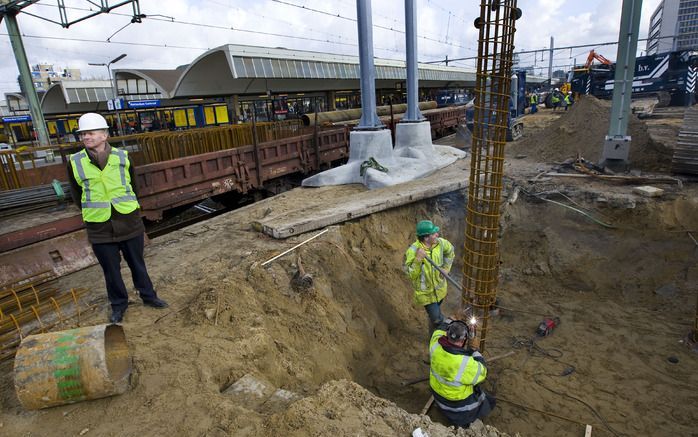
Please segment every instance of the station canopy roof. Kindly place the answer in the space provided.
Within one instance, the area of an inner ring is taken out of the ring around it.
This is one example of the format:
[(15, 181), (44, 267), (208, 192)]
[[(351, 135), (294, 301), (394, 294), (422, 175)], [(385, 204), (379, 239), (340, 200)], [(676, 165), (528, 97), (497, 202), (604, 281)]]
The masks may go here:
[[(337, 55), (306, 51), (227, 44), (207, 51), (186, 67), (173, 90), (173, 97), (188, 97), (212, 95), (255, 94), (270, 92), (304, 92), (355, 89), (359, 89), (359, 60), (358, 56)], [(472, 86), (475, 81), (475, 71), (460, 68), (421, 64), (418, 73), (421, 86)], [(375, 59), (377, 88), (397, 88), (396, 84), (402, 83), (403, 88), (406, 78), (405, 61)]]
[[(207, 51), (188, 64), (169, 70), (143, 69), (117, 69), (113, 70), (119, 97), (129, 100), (165, 99), (174, 104), (187, 103), (188, 99), (205, 97), (250, 96), (289, 93), (360, 90), (359, 57), (307, 51), (228, 44)], [(46, 114), (57, 114), (107, 110), (107, 100), (115, 98), (110, 80), (82, 80), (78, 81), (63, 81), (52, 84), (41, 99), (42, 109)], [(456, 88), (473, 87), (477, 78), (475, 71), (457, 67), (426, 64), (418, 64), (419, 87), (438, 88), (452, 87)], [(376, 89), (397, 89), (405, 87), (406, 75), (406, 62), (399, 60), (375, 59)], [(542, 78), (530, 77), (530, 83), (540, 83)], [(6, 93), (9, 107), (13, 98)]]

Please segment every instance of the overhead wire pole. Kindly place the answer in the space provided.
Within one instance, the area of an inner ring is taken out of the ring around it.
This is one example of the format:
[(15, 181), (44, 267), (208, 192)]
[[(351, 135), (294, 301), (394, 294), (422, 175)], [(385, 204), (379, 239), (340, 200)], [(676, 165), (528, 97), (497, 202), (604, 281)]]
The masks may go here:
[(549, 56), (548, 75), (548, 79), (550, 83), (551, 87), (552, 85), (552, 72), (553, 68), (554, 46), (554, 37), (552, 36), (551, 35), (550, 40)]
[(16, 16), (22, 7), (35, 2), (22, 2), (0, 1), (3, 8), (0, 12), (0, 16), (4, 17), (15, 59), (20, 74), (19, 79), (25, 97), (29, 106), (33, 128), (36, 133), (36, 138), (40, 146), (46, 146), (50, 145), (50, 140), (39, 99), (34, 86), (28, 60), (19, 29)]
[(512, 62), (514, 46), (515, 20), (522, 16), (516, 0), (481, 0), (480, 16), (474, 23), (479, 28), (478, 47), (478, 63), (476, 79), (473, 139), (468, 197), (466, 208), (463, 271), (463, 310), (471, 305), (479, 327), (472, 345), (484, 351), (489, 321), (490, 308), (495, 303), (498, 281), (499, 254), (498, 249), (499, 219), (504, 166), (504, 150), (509, 111)]
[(623, 0), (619, 36), (619, 43), (615, 71), (609, 130), (604, 142), (600, 165), (612, 167), (616, 169), (626, 169), (628, 161), (631, 137), (627, 135), (627, 129), (630, 111), (632, 88), (635, 70), (639, 25), (642, 7), (642, 0)]
[[(23, 9), (38, 2), (38, 0), (0, 0), (0, 20), (5, 20), (20, 76), (20, 82), (23, 89), (24, 95), (27, 100), (32, 118), (32, 123), (37, 134), (37, 138), (40, 146), (50, 145), (50, 139), (38, 96), (35, 90), (29, 65), (16, 17)], [(134, 13), (131, 22), (140, 22), (146, 15), (140, 14), (139, 0), (124, 0), (113, 6), (109, 6), (109, 0), (101, 0), (99, 11), (73, 21), (68, 20), (63, 0), (59, 0), (58, 5), (61, 19), (61, 23), (32, 14), (26, 14), (60, 25), (65, 28), (99, 14), (107, 13), (114, 9), (127, 4), (132, 4)]]
[(112, 75), (110, 67), (113, 64), (119, 61), (127, 56), (127, 54), (123, 54), (113, 59), (107, 63), (88, 63), (88, 65), (95, 66), (105, 66), (107, 67), (110, 83), (112, 89), (114, 109), (117, 120), (118, 135), (120, 136), (124, 134), (121, 119), (118, 111), (117, 104), (116, 100), (118, 99), (118, 88), (116, 83), (116, 79)]

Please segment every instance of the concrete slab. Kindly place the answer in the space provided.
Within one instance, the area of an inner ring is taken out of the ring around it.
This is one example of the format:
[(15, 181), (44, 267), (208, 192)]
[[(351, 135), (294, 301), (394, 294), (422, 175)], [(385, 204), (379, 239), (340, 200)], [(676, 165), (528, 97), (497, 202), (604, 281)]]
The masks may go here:
[(633, 193), (641, 195), (647, 197), (659, 197), (663, 195), (664, 191), (663, 189), (658, 188), (650, 186), (640, 186), (632, 188)]
[(254, 227), (275, 238), (284, 238), (323, 228), (377, 212), (389, 209), (446, 193), (466, 188), (469, 180), (469, 160), (460, 159), (454, 163), (423, 178), (399, 184), (362, 192), (341, 199), (331, 204), (315, 206), (310, 208), (300, 205), (298, 210), (285, 213), (283, 216), (270, 217), (254, 223)]
[(224, 395), (231, 397), (245, 406), (245, 408), (259, 412), (272, 413), (283, 411), (292, 403), (303, 398), (299, 394), (283, 389), (277, 389), (270, 383), (266, 380), (260, 377), (256, 377), (250, 374), (246, 374), (225, 390), (223, 392)]
[(234, 398), (247, 408), (251, 410), (257, 410), (274, 394), (275, 389), (268, 381), (250, 374), (246, 374), (224, 391), (223, 394)]

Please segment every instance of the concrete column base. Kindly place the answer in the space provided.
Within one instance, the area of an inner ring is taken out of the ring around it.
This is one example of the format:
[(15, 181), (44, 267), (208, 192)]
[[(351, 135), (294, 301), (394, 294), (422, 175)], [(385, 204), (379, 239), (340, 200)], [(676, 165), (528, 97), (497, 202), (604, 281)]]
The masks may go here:
[(398, 123), (396, 127), (396, 132), (395, 155), (402, 157), (408, 157), (420, 159), (426, 159), (434, 154), (434, 146), (432, 145), (431, 132), (431, 126), (427, 120), (422, 122)]

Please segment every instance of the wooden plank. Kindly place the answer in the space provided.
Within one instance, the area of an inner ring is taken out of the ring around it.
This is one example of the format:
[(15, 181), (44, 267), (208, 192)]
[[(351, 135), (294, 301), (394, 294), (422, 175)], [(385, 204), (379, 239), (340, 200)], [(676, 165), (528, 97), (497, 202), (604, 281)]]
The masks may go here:
[(359, 193), (353, 196), (345, 202), (337, 202), (310, 210), (302, 209), (292, 212), (281, 217), (275, 217), (255, 223), (255, 228), (274, 238), (281, 239), (311, 231), (347, 221), (429, 198), (466, 188), (468, 183), (469, 167), (469, 159), (462, 159), (451, 165), (419, 180)]
[(587, 424), (586, 426), (585, 433), (585, 437), (591, 437), (592, 433), (592, 426)]

